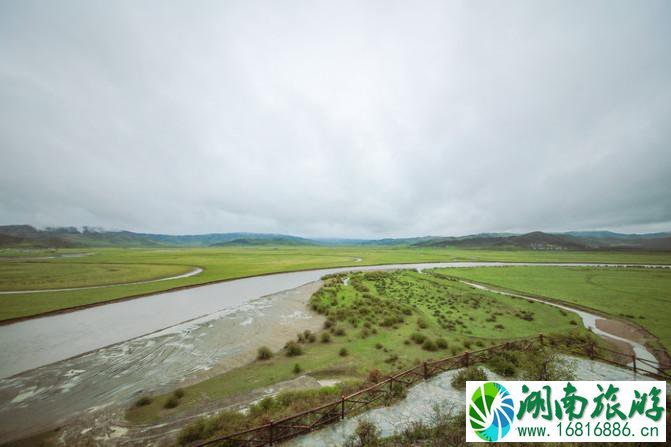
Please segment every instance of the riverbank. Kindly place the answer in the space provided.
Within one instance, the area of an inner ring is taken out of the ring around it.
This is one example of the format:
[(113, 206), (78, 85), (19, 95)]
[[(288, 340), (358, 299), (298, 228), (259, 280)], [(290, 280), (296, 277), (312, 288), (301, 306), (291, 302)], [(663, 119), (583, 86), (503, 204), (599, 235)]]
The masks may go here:
[(307, 310), (307, 301), (320, 284), (316, 281), (295, 289), (264, 297), (234, 309), (223, 311), (206, 319), (194, 320), (87, 354), (20, 374), (9, 379), (0, 379), (0, 442), (20, 438), (60, 427), (59, 436), (71, 441), (67, 445), (78, 444), (83, 422), (90, 430), (85, 433), (88, 439), (109, 436), (114, 427), (121, 427), (126, 410), (141, 394), (184, 387), (249, 363), (255, 358), (258, 346), (265, 345), (277, 350), (298, 331), (319, 329), (323, 324), (323, 318)]
[[(117, 302), (123, 300), (140, 298), (158, 293), (178, 290), (183, 287), (211, 284), (221, 281), (276, 273), (351, 266), (409, 263), (462, 261), (515, 262), (542, 262), (569, 263), (581, 262), (631, 264), (671, 264), (671, 253), (647, 252), (599, 252), (499, 250), (469, 250), (449, 248), (422, 249), (418, 248), (339, 247), (231, 247), (227, 248), (166, 248), (144, 249), (132, 248), (122, 249), (102, 248), (75, 260), (62, 255), (77, 254), (71, 250), (43, 251), (52, 258), (44, 261), (53, 266), (81, 266), (82, 271), (67, 273), (79, 283), (84, 282), (88, 285), (96, 285), (95, 278), (88, 278), (89, 267), (100, 265), (111, 265), (121, 268), (132, 265), (148, 266), (161, 265), (187, 269), (202, 268), (203, 272), (196, 276), (164, 282), (133, 284), (110, 288), (99, 288), (94, 294), (87, 290), (73, 290), (47, 293), (30, 293), (6, 296), (0, 300), (0, 320), (20, 320), (70, 310), (84, 309), (90, 306)], [(68, 276), (50, 275), (31, 275), (22, 279), (29, 284), (34, 280), (44, 282), (44, 288), (69, 288)], [(0, 256), (0, 266), (19, 262), (30, 263), (19, 259), (9, 260)], [(21, 279), (18, 272), (12, 271), (12, 278)], [(52, 279), (58, 286), (48, 287)]]

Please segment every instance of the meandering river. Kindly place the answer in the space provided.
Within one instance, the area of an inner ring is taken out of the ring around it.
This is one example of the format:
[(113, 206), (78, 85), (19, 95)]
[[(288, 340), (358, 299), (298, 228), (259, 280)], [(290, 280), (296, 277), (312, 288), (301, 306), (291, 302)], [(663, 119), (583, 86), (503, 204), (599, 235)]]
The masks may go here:
[[(175, 387), (186, 377), (212, 370), (225, 361), (229, 366), (245, 359), (251, 348), (241, 341), (249, 337), (256, 347), (260, 341), (272, 345), (291, 336), (299, 328), (319, 327), (320, 322), (306, 312), (305, 303), (323, 275), (337, 272), (401, 269), (424, 269), (453, 267), (552, 266), (575, 266), (609, 267), (623, 265), (574, 263), (444, 262), (334, 268), (257, 276), (179, 290), (0, 326), (0, 378), (0, 429), (0, 442), (26, 436), (39, 429), (57, 426), (78, 412), (95, 412), (102, 405), (126, 404), (139, 393)], [(599, 334), (596, 322), (601, 316), (572, 308), (568, 305), (558, 305), (580, 314), (585, 324)], [(655, 359), (644, 347), (634, 340), (621, 339), (630, 344), (639, 357)], [(643, 266), (671, 268), (671, 266)]]

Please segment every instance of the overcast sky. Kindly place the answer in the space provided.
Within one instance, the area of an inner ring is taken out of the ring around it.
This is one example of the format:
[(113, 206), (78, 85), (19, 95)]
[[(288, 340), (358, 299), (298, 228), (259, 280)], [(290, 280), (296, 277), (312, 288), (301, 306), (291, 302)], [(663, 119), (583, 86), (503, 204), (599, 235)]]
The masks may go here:
[(91, 225), (148, 232), (185, 233), (240, 231), (278, 232), (312, 236), (372, 237), (422, 235), (455, 235), (489, 231), (608, 229), (627, 231), (671, 231), (671, 2), (667, 1), (330, 1), (50, 1), (4, 0), (0, 6), (0, 224)]

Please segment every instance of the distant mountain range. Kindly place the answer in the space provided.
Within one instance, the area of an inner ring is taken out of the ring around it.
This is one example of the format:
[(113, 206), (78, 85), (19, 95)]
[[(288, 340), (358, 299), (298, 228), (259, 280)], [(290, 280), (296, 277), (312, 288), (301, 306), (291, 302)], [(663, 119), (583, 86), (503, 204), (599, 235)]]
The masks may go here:
[(484, 233), (458, 237), (427, 236), (410, 238), (355, 239), (328, 238), (312, 239), (280, 234), (244, 233), (214, 233), (198, 235), (172, 235), (111, 231), (88, 227), (81, 228), (66, 227), (38, 229), (28, 225), (0, 225), (0, 247), (35, 248), (124, 247), (172, 247), (176, 246), (193, 247), (254, 246), (301, 246), (305, 245), (338, 246), (350, 245), (361, 246), (402, 246), (422, 248), (443, 247), (452, 247), (478, 249), (578, 250), (640, 250), (671, 251), (671, 232), (643, 234), (624, 234), (607, 231), (576, 231), (561, 233), (532, 232), (524, 234), (504, 233)]

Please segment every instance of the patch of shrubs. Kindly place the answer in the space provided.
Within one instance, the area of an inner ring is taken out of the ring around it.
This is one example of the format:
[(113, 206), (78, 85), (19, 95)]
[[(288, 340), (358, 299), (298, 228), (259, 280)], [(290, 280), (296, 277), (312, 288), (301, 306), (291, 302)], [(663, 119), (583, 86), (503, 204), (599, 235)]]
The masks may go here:
[(327, 332), (323, 332), (321, 335), (321, 342), (324, 343), (328, 343), (331, 341), (331, 337), (329, 333)]
[(461, 389), (465, 389), (466, 381), (484, 381), (488, 380), (487, 376), (484, 370), (478, 367), (468, 367), (458, 372), (452, 379), (451, 384), (454, 388)]
[(516, 375), (518, 366), (520, 365), (519, 353), (515, 352), (504, 351), (496, 354), (490, 358), (487, 364), (492, 371), (504, 377), (511, 377)]
[(152, 399), (151, 397), (147, 396), (142, 396), (135, 402), (134, 406), (137, 407), (142, 407), (151, 404), (153, 400)]
[(333, 334), (336, 336), (342, 336), (346, 335), (346, 333), (345, 329), (339, 326), (333, 329)]
[(180, 400), (185, 394), (184, 390), (180, 388), (177, 388), (173, 393), (166, 401), (163, 406), (166, 409), (170, 409), (174, 408), (178, 406), (180, 402)]
[(417, 344), (421, 344), (426, 340), (426, 336), (422, 334), (418, 333), (413, 333), (410, 338), (411, 338), (411, 340)]
[(437, 347), (435, 343), (431, 340), (427, 338), (422, 344), (422, 349), (433, 352), (437, 350)]
[(260, 346), (262, 347), (258, 348), (257, 355), (257, 359), (260, 360), (269, 360), (273, 355), (272, 351), (266, 346)]
[(290, 357), (302, 355), (303, 353), (302, 347), (297, 343), (293, 341), (291, 341), (286, 344), (285, 348), (286, 352), (286, 355)]
[(172, 396), (165, 402), (163, 407), (166, 409), (171, 409), (177, 407), (179, 404), (179, 399), (174, 396)]

